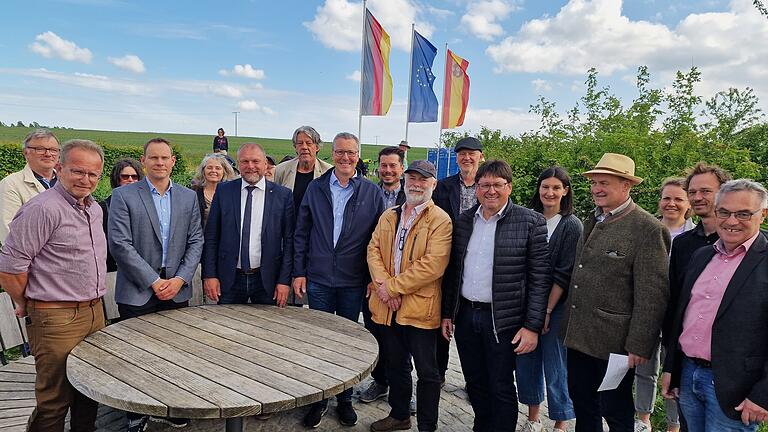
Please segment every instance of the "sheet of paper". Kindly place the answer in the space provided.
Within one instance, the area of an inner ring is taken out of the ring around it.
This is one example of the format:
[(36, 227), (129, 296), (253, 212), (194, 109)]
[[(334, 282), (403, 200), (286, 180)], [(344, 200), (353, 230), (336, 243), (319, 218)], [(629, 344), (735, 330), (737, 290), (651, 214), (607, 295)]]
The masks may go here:
[(609, 358), (607, 370), (603, 380), (598, 390), (599, 391), (612, 390), (617, 388), (625, 376), (629, 369), (628, 364), (628, 356), (619, 354), (611, 353)]

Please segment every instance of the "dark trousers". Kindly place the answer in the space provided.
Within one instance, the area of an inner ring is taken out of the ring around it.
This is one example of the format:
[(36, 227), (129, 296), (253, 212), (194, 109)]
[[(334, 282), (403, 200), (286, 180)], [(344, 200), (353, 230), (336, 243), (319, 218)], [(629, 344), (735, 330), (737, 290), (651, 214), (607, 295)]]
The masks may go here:
[[(371, 373), (371, 377), (379, 384), (383, 386), (388, 386), (389, 382), (387, 378), (386, 367), (386, 358), (385, 349), (382, 332), (382, 326), (372, 321), (372, 314), (369, 308), (368, 299), (364, 297), (362, 303), (362, 311), (365, 328), (373, 335), (377, 342), (379, 350), (379, 357), (376, 365)], [(376, 295), (374, 292), (372, 295)]]
[(390, 416), (399, 420), (404, 420), (410, 417), (409, 407), (412, 391), (411, 360), (412, 356), (417, 373), (416, 397), (417, 403), (417, 422), (419, 431), (433, 431), (437, 429), (438, 410), (440, 395), (440, 376), (438, 370), (435, 352), (438, 329), (422, 329), (411, 326), (402, 326), (396, 323), (393, 317), (391, 326), (382, 326), (382, 335), (384, 340), (388, 379), (390, 384), (389, 403), (391, 407)]
[(249, 303), (256, 304), (275, 305), (276, 301), (267, 293), (263, 286), (260, 271), (247, 274), (238, 271), (234, 285), (226, 290), (222, 290), (218, 304), (245, 304)]
[(617, 389), (597, 392), (607, 369), (608, 361), (594, 357), (572, 349), (568, 349), (567, 356), (568, 381), (569, 393), (572, 400), (576, 416), (575, 432), (587, 432), (602, 431), (602, 417), (606, 420), (611, 432), (632, 432), (634, 427), (634, 403), (632, 390), (634, 379), (634, 369), (630, 369), (620, 384)]
[(498, 334), (498, 342), (494, 334), (491, 310), (474, 309), (462, 302), (455, 320), (455, 338), (469, 398), (475, 415), (473, 431), (478, 432), (515, 431), (518, 413), (518, 404), (514, 376), (516, 357), (511, 341), (515, 331), (506, 331)]
[(436, 352), (436, 357), (438, 365), (438, 369), (441, 377), (444, 379), (448, 367), (450, 342), (440, 335), (437, 339)]

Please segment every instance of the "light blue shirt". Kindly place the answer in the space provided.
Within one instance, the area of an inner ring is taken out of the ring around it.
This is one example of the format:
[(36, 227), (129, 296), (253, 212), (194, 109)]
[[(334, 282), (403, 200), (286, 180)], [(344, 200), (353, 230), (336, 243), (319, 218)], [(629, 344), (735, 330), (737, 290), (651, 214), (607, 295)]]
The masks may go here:
[(483, 216), (483, 206), (479, 206), (474, 216), (473, 231), (469, 240), (465, 256), (461, 295), (465, 298), (472, 301), (488, 303), (492, 303), (493, 268), (495, 245), (495, 236), (497, 223), (506, 207), (506, 204), (499, 212), (493, 215), (487, 220)]
[(156, 212), (160, 223), (162, 250), (162, 266), (166, 267), (167, 254), (170, 232), (171, 210), (171, 197), (173, 185), (173, 182), (169, 180), (170, 181), (169, 186), (165, 194), (161, 195), (155, 186), (151, 182), (147, 176), (146, 180), (150, 188), (151, 193)]
[[(345, 208), (354, 191), (351, 181), (349, 181), (346, 187), (342, 187), (338, 179), (335, 174), (335, 170), (333, 170), (330, 177), (330, 189), (332, 197), (333, 217), (334, 226), (333, 231), (334, 247), (336, 246), (342, 230), (344, 219), (344, 214)], [(356, 177), (356, 173), (353, 177)]]

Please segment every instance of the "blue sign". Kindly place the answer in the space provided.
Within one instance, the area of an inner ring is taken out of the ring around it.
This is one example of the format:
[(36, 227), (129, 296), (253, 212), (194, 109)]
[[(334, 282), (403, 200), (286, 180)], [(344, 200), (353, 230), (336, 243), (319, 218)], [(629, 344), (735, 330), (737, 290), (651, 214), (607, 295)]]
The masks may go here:
[(438, 180), (457, 174), (459, 170), (456, 159), (456, 152), (452, 149), (440, 148), (439, 151), (436, 149), (429, 149), (428, 152), (427, 159), (437, 167), (437, 178)]

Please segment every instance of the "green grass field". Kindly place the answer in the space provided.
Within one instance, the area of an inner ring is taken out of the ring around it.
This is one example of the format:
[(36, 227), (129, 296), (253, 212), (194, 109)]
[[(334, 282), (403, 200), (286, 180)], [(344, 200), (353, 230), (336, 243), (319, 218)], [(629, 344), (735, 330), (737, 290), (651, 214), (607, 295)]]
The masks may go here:
[[(68, 129), (55, 129), (54, 132), (62, 142), (75, 138), (91, 140), (99, 144), (110, 144), (118, 146), (140, 147), (151, 138), (162, 136), (178, 146), (183, 152), (190, 170), (194, 170), (204, 156), (212, 151), (212, 144), (213, 134), (208, 135), (177, 134), (153, 132), (126, 132)], [(247, 142), (256, 142), (262, 145), (268, 154), (274, 157), (278, 162), (286, 155), (291, 155), (295, 154), (290, 138), (284, 139), (249, 137), (236, 137), (228, 136), (230, 153), (234, 153), (241, 144)], [(0, 143), (13, 143), (20, 144), (31, 129), (16, 127), (0, 127)], [(362, 158), (375, 160), (379, 150), (385, 146), (363, 144)], [(408, 160), (426, 159), (427, 148), (414, 148), (409, 151)], [(320, 157), (326, 161), (330, 161), (331, 142), (327, 142), (322, 146)], [(332, 140), (330, 136), (324, 140)]]

